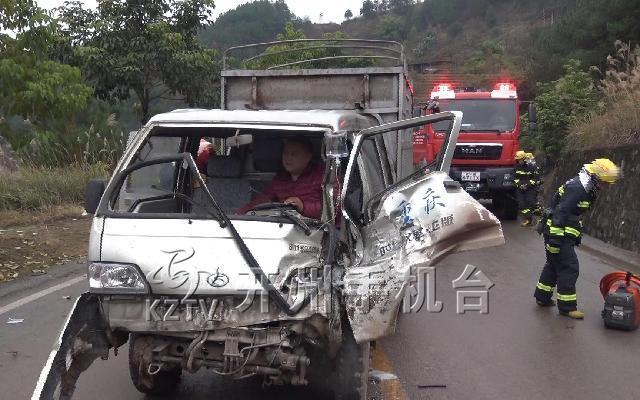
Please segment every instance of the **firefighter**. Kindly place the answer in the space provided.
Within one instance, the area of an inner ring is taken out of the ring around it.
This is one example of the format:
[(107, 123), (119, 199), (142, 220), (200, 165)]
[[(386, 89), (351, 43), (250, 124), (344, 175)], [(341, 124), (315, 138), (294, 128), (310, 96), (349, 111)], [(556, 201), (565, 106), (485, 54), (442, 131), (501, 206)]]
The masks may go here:
[(536, 207), (537, 199), (537, 192), (536, 188), (538, 184), (537, 172), (533, 165), (527, 159), (527, 153), (521, 150), (516, 153), (515, 157), (516, 163), (514, 183), (515, 184), (519, 210), (523, 220), (521, 226), (526, 227), (532, 225), (532, 220), (533, 212)]
[(556, 303), (552, 299), (554, 288), (557, 283), (557, 304), (560, 314), (566, 316), (577, 319), (583, 319), (585, 314), (577, 309), (576, 283), (579, 273), (579, 264), (574, 247), (581, 243), (581, 230), (582, 226), (581, 215), (591, 208), (596, 197), (598, 190), (617, 181), (620, 174), (619, 168), (611, 161), (607, 159), (596, 159), (589, 164), (585, 164), (577, 176), (560, 186), (554, 195), (549, 209), (541, 222), (539, 232), (543, 234), (546, 256), (546, 261), (535, 290), (534, 296), (539, 306), (552, 306)]
[(542, 184), (542, 177), (534, 155), (533, 153), (527, 152), (526, 155), (526, 161), (529, 165), (532, 171), (532, 179), (534, 183), (532, 187), (534, 193), (531, 198), (536, 200), (531, 202), (534, 204), (532, 208), (532, 214), (541, 217), (541, 208), (539, 200), (539, 196), (540, 188)]

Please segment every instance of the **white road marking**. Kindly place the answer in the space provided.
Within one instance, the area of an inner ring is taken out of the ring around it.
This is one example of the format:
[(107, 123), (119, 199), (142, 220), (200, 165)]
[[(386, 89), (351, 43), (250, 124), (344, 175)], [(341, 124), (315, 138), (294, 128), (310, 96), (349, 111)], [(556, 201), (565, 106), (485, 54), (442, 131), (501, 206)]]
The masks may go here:
[(0, 308), (0, 316), (8, 312), (27, 304), (59, 290), (75, 284), (80, 282), (86, 279), (86, 276), (78, 276), (56, 285), (27, 296)]

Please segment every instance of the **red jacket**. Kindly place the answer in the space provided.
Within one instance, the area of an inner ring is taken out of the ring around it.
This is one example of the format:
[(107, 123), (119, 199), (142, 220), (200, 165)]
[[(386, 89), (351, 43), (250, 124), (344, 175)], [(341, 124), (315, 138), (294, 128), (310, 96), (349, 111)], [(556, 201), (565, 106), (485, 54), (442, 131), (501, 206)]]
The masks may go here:
[(324, 165), (310, 165), (296, 181), (292, 180), (289, 172), (280, 173), (274, 177), (270, 185), (265, 189), (263, 193), (241, 208), (237, 213), (242, 214), (247, 212), (253, 207), (259, 204), (270, 202), (283, 202), (288, 198), (293, 197), (297, 197), (301, 199), (303, 203), (303, 209), (301, 214), (307, 217), (315, 219), (320, 219), (322, 210), (322, 186), (324, 178)]

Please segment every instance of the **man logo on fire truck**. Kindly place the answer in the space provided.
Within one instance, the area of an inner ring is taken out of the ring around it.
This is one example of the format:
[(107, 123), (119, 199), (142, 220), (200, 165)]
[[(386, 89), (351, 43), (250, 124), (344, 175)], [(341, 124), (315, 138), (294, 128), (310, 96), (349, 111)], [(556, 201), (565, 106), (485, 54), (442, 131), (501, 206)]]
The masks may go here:
[[(498, 212), (504, 219), (517, 219), (517, 204), (513, 182), (515, 170), (514, 154), (519, 150), (518, 140), (520, 128), (519, 119), (519, 101), (515, 85), (507, 82), (500, 82), (490, 91), (482, 91), (471, 88), (457, 91), (451, 83), (437, 83), (431, 92), (429, 104), (424, 110), (428, 114), (443, 111), (463, 111), (462, 125), (450, 173), (451, 177), (460, 182), (464, 189), (475, 197), (491, 199)], [(431, 163), (436, 159), (444, 139), (444, 135), (448, 127), (446, 122), (426, 126), (414, 134), (414, 164)]]

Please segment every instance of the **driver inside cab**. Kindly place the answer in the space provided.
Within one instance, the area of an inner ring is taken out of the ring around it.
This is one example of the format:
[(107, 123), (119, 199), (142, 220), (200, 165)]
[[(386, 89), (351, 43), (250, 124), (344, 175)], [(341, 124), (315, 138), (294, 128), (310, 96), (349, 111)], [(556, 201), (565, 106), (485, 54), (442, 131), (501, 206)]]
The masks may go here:
[(291, 204), (303, 216), (314, 219), (320, 219), (322, 208), (322, 187), (324, 175), (324, 166), (312, 164), (313, 154), (313, 147), (310, 141), (303, 137), (296, 137), (285, 140), (283, 148), (282, 161), (283, 171), (277, 174), (261, 194), (240, 209), (238, 213), (243, 214), (260, 204), (272, 202)]

